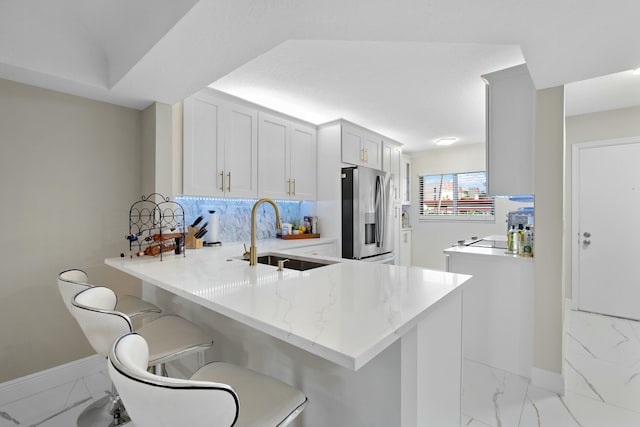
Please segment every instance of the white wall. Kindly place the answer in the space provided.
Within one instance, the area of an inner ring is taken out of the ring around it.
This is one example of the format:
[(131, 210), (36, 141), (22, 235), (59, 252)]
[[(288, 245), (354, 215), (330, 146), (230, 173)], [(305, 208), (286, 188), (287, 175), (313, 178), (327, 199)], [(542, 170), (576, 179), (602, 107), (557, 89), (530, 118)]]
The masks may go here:
[(530, 204), (512, 202), (504, 198), (496, 199), (496, 210), (495, 221), (487, 222), (459, 221), (419, 221), (419, 175), (484, 171), (486, 167), (486, 158), (485, 143), (454, 147), (450, 147), (411, 153), (412, 167), (412, 202), (410, 212), (410, 219), (413, 230), (412, 241), (412, 265), (428, 268), (444, 270), (446, 266), (443, 250), (455, 244), (458, 240), (497, 234), (506, 234), (506, 216), (508, 212)]
[(94, 353), (60, 298), (55, 278), (63, 269), (84, 268), (95, 283), (108, 284), (118, 292), (140, 294), (140, 283), (104, 265), (104, 258), (117, 256), (128, 248), (124, 237), (127, 233), (129, 205), (140, 197), (141, 187), (141, 119), (138, 111), (7, 81), (0, 80), (0, 218), (3, 230), (3, 244), (0, 253), (0, 270), (3, 276), (0, 287), (0, 382), (5, 381), (75, 360)]
[(536, 115), (535, 176), (536, 211), (535, 216), (535, 287), (534, 304), (535, 308), (534, 333), (534, 367), (558, 376), (562, 372), (563, 360), (562, 344), (563, 336), (563, 271), (567, 266), (563, 265), (562, 246), (564, 235), (563, 191), (564, 118), (564, 87), (556, 87), (537, 91)]

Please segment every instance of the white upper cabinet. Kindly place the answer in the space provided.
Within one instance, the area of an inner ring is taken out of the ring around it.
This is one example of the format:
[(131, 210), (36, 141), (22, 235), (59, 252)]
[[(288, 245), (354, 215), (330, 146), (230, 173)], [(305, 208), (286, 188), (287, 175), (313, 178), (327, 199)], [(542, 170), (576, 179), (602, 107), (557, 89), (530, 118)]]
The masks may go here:
[(232, 104), (225, 104), (224, 112), (225, 146), (224, 165), (217, 163), (225, 175), (225, 193), (226, 197), (245, 198), (252, 198), (257, 196), (258, 192), (258, 165), (258, 157), (257, 146), (258, 140), (257, 111)]
[(517, 66), (482, 76), (487, 83), (487, 171), (488, 191), (490, 195), (529, 195), (534, 193), (534, 158), (536, 90), (525, 63)]
[(315, 200), (316, 196), (316, 144), (316, 130), (311, 126), (305, 126), (283, 118), (264, 113), (259, 113), (259, 191), (260, 197), (268, 197), (276, 199)]
[(183, 193), (187, 195), (200, 196), (220, 196), (224, 194), (221, 177), (218, 176), (218, 157), (222, 158), (224, 154), (222, 127), (221, 123), (222, 109), (221, 103), (213, 97), (198, 93), (184, 101), (184, 122), (183, 175)]
[(401, 195), (401, 203), (404, 205), (411, 205), (411, 160), (409, 156), (404, 156), (404, 154), (401, 158), (401, 171), (400, 169), (401, 183), (400, 187)]
[(290, 174), (292, 181), (292, 197), (301, 200), (315, 200), (317, 196), (317, 133), (315, 127), (299, 125), (294, 123), (291, 128), (290, 169)]
[(372, 132), (349, 123), (343, 122), (341, 130), (342, 134), (342, 162), (355, 165), (370, 167), (376, 169), (382, 169), (382, 138)]
[(290, 133), (288, 127), (288, 123), (283, 119), (266, 114), (260, 112), (259, 117), (259, 133), (260, 137), (259, 150), (259, 165), (260, 197), (267, 197), (277, 199), (284, 199), (289, 198), (290, 188), (290, 181), (288, 173), (288, 149), (290, 142)]
[(219, 99), (205, 92), (200, 92), (184, 101), (183, 193), (187, 195), (211, 197), (226, 197), (253, 198), (257, 197), (257, 112)]

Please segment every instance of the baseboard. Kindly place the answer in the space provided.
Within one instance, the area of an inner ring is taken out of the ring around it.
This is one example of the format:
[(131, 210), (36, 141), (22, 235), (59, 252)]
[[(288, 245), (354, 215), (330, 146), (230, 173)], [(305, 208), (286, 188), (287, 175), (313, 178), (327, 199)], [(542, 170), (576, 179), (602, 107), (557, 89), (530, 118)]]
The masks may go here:
[(71, 382), (90, 375), (105, 371), (107, 367), (106, 362), (104, 357), (97, 355), (93, 355), (87, 357), (12, 380), (0, 384), (0, 406), (30, 396), (47, 389)]
[(561, 395), (565, 395), (565, 386), (563, 374), (534, 367), (531, 369), (531, 382), (533, 386), (545, 389)]

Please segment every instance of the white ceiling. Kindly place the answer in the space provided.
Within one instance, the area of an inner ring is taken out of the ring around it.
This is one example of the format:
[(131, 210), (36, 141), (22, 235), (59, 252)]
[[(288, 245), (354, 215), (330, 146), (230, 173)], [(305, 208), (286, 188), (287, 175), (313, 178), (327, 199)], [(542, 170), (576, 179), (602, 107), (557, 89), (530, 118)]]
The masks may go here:
[[(0, 77), (140, 109), (154, 101), (174, 103), (215, 81), (217, 86), (284, 111), (301, 111), (298, 115), (315, 123), (342, 116), (406, 143), (408, 150), (426, 149), (435, 137), (450, 135), (460, 136), (462, 142), (481, 142), (484, 138), (483, 95), (478, 75), (526, 60), (536, 86), (541, 89), (620, 72), (640, 66), (640, 33), (636, 29), (640, 3), (635, 0), (538, 0), (532, 2), (493, 0), (395, 0), (391, 2), (383, 0), (278, 0), (1, 0), (0, 5)], [(623, 85), (619, 76), (567, 86), (567, 114), (573, 114), (639, 104), (637, 79)]]
[(400, 42), (288, 41), (260, 56), (213, 83), (211, 87), (319, 125), (342, 117), (403, 143), (408, 150), (420, 149), (426, 143), (431, 147), (436, 138), (452, 136), (459, 138), (459, 143), (472, 143), (485, 142), (485, 85), (480, 75), (522, 63), (523, 59), (519, 46)]

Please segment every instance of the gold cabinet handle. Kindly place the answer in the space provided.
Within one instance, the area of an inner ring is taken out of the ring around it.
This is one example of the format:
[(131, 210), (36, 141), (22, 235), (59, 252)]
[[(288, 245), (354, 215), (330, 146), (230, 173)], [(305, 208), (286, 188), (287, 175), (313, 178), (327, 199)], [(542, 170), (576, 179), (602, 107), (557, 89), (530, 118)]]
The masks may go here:
[(291, 195), (291, 179), (288, 179), (287, 182), (288, 182), (288, 186), (287, 195)]
[(364, 148), (360, 151), (362, 151), (362, 155), (361, 158), (363, 162), (366, 162), (365, 151), (367, 150)]
[(228, 178), (228, 184), (227, 191), (230, 192), (231, 190), (231, 172), (228, 172), (227, 176)]
[(222, 184), (221, 185), (220, 189), (223, 193), (224, 191), (224, 182), (225, 180), (224, 175), (224, 171), (221, 171), (220, 174)]
[(364, 160), (367, 164), (368, 162), (368, 149), (365, 148), (365, 160)]
[(293, 194), (295, 197), (296, 191), (296, 179), (293, 179)]

